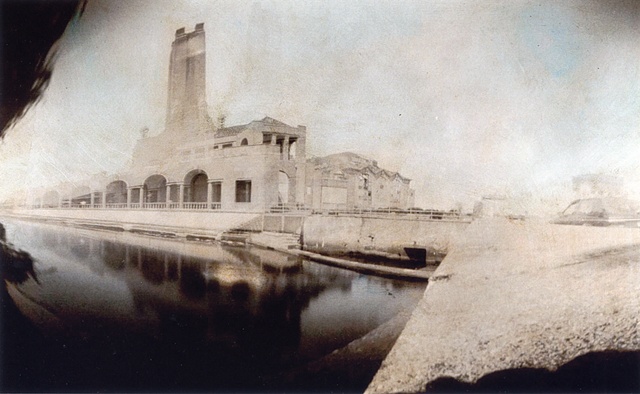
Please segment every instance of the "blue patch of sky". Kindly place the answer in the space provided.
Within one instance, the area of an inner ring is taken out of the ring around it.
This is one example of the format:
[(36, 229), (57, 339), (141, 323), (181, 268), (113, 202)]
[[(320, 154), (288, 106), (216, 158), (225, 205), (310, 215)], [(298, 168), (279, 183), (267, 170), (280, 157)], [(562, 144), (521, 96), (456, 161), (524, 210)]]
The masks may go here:
[(581, 63), (584, 53), (582, 40), (578, 33), (576, 24), (573, 16), (558, 3), (530, 6), (522, 11), (518, 28), (521, 38), (532, 53), (544, 66), (550, 75), (556, 78), (568, 77)]

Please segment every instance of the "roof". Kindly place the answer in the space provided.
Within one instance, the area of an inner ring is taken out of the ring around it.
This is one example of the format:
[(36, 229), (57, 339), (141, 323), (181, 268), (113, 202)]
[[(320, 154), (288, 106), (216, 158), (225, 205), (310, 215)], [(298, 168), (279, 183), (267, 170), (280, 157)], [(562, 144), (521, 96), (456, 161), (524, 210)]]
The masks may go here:
[(220, 138), (232, 136), (236, 135), (242, 132), (248, 128), (249, 124), (245, 124), (247, 125), (240, 125), (222, 128), (215, 131), (215, 137)]
[(239, 125), (228, 127), (222, 128), (215, 131), (215, 137), (220, 138), (234, 136), (250, 128), (254, 128), (255, 127), (268, 129), (268, 131), (275, 131), (274, 128), (292, 128), (292, 127), (282, 122), (277, 120), (270, 117), (264, 117), (263, 119), (254, 121), (248, 124), (243, 125)]
[(401, 174), (378, 167), (377, 161), (373, 160), (352, 152), (344, 152), (308, 160), (318, 169), (333, 171), (356, 172), (361, 173), (368, 172), (376, 176), (376, 177), (385, 176), (389, 178), (399, 177), (402, 181), (410, 181), (410, 179), (402, 176)]

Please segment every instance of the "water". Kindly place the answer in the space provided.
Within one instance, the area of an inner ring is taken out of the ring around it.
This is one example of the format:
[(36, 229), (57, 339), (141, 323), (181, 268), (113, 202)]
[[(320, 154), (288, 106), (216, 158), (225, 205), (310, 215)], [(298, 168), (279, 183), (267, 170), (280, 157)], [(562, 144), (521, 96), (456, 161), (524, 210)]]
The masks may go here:
[(33, 223), (3, 220), (7, 241), (30, 254), (34, 259), (33, 272), (17, 280), (7, 280), (6, 289), (12, 302), (3, 309), (4, 389), (105, 391), (250, 390), (287, 389), (282, 373), (330, 353), (369, 332), (402, 310), (413, 308), (424, 291), (424, 285), (378, 278), (322, 265), (277, 252), (247, 247), (168, 240), (127, 233), (106, 232)]

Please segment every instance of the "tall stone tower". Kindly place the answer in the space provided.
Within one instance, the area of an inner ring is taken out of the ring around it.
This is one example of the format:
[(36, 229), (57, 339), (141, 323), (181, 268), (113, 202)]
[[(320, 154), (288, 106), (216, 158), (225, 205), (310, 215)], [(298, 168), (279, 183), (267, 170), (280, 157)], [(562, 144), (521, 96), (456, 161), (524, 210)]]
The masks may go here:
[(193, 32), (186, 33), (184, 28), (177, 29), (172, 46), (169, 70), (168, 99), (166, 122), (166, 131), (174, 135), (197, 134), (207, 132), (209, 125), (209, 117), (207, 112), (205, 67), (206, 55), (204, 23), (198, 23)]

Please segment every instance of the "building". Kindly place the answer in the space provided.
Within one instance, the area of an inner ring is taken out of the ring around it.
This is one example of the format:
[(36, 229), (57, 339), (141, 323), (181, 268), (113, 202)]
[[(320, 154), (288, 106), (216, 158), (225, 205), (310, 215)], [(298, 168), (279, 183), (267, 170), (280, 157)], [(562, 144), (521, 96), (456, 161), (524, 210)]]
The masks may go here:
[(206, 53), (204, 25), (199, 23), (193, 32), (185, 32), (185, 28), (177, 29), (170, 56), (168, 94), (165, 131), (155, 136), (148, 136), (145, 129), (135, 147), (131, 166), (127, 171), (109, 179), (93, 179), (86, 185), (63, 185), (56, 190), (51, 190), (43, 194), (38, 203), (45, 206), (99, 206), (113, 208), (159, 208), (212, 209), (259, 211), (274, 205), (303, 203), (305, 179), (305, 146), (306, 128), (302, 126), (293, 127), (268, 117), (245, 124), (229, 127), (216, 127), (208, 114), (206, 99)]
[(307, 192), (305, 204), (315, 210), (330, 209), (383, 209), (387, 208), (400, 209), (407, 209), (414, 206), (414, 190), (410, 188), (410, 179), (404, 177), (398, 173), (385, 170), (378, 167), (377, 162), (354, 153), (346, 152), (308, 160), (307, 166)]
[(583, 174), (572, 178), (572, 184), (574, 193), (576, 198), (587, 198), (609, 196), (617, 197), (624, 195), (623, 189), (624, 181), (621, 176), (598, 174)]
[(85, 183), (61, 185), (54, 190), (43, 190), (32, 204), (43, 207), (72, 207), (154, 209), (217, 209), (239, 211), (262, 211), (277, 207), (306, 207), (315, 209), (392, 208), (405, 209), (413, 206), (414, 191), (409, 187), (410, 180), (397, 173), (380, 169), (375, 161), (350, 153), (343, 153), (306, 161), (306, 126), (293, 127), (269, 117), (241, 125), (225, 127), (222, 121), (215, 125), (207, 111), (206, 92), (206, 48), (204, 24), (199, 23), (191, 33), (182, 28), (176, 31), (170, 55), (165, 129), (159, 135), (149, 136), (147, 130), (143, 130), (134, 150), (130, 167), (125, 172), (110, 177), (100, 173)]

